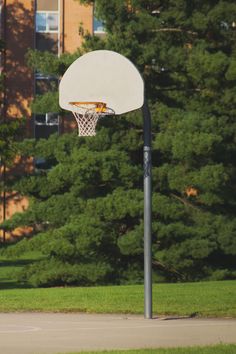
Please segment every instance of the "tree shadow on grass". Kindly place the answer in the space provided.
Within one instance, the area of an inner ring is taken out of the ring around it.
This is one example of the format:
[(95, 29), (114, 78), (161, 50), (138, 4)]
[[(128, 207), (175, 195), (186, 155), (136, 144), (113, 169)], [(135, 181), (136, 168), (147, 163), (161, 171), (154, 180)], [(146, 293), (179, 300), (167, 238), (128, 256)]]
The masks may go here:
[(17, 274), (20, 270), (23, 267), (34, 263), (38, 261), (37, 260), (29, 259), (20, 259), (16, 260), (0, 260), (0, 290), (15, 289), (23, 289), (32, 288), (32, 287), (29, 283), (25, 282), (23, 282), (17, 279)]
[(0, 291), (2, 290), (19, 289), (29, 289), (33, 287), (30, 284), (18, 282), (19, 281), (10, 281), (7, 279), (0, 279)]

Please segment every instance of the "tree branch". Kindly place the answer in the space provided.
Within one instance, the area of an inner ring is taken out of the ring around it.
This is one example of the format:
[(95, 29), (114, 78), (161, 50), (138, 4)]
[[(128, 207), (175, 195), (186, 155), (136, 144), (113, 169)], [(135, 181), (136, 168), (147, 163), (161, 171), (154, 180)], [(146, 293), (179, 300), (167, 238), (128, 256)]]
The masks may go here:
[(178, 196), (172, 193), (170, 193), (171, 196), (177, 199), (182, 202), (185, 206), (188, 206), (196, 210), (201, 210), (199, 207), (195, 206), (185, 199)]
[(178, 33), (184, 32), (190, 35), (197, 36), (198, 34), (197, 32), (193, 32), (193, 31), (186, 30), (179, 28), (162, 28), (158, 29), (155, 29), (154, 32), (180, 32)]
[(153, 265), (160, 266), (164, 269), (171, 273), (177, 274), (179, 276), (183, 279), (184, 277), (185, 276), (174, 268), (173, 267), (171, 268), (168, 267), (164, 264), (157, 260), (153, 260), (152, 263)]

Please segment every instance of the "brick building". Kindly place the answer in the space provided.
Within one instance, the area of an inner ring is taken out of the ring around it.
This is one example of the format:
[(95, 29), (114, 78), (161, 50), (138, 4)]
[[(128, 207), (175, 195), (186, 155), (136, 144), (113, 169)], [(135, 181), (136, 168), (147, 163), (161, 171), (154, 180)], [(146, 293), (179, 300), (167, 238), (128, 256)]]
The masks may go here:
[[(27, 133), (29, 137), (42, 138), (46, 138), (52, 133), (64, 131), (64, 124), (56, 112), (50, 112), (44, 115), (32, 115), (30, 109), (30, 105), (35, 95), (45, 92), (50, 85), (58, 81), (56, 78), (45, 76), (38, 72), (34, 72), (27, 66), (25, 56), (29, 48), (38, 50), (51, 52), (59, 56), (65, 52), (73, 53), (82, 44), (82, 36), (79, 30), (82, 23), (84, 30), (96, 34), (103, 33), (103, 29), (101, 23), (94, 18), (92, 6), (81, 5), (79, 1), (71, 0), (0, 0), (0, 29), (1, 37), (5, 43), (5, 50), (1, 57), (1, 69), (4, 73), (3, 104), (2, 111), (6, 119), (27, 117)], [(16, 212), (24, 210), (28, 205), (27, 199), (16, 195), (8, 195), (3, 193), (1, 198), (0, 213), (0, 221), (7, 219)], [(32, 161), (24, 161), (26, 168), (32, 169), (33, 165)], [(0, 238), (4, 239), (11, 236), (2, 232)], [(23, 230), (16, 230), (15, 235), (21, 235)], [(3, 168), (1, 168), (1, 178), (3, 175)]]

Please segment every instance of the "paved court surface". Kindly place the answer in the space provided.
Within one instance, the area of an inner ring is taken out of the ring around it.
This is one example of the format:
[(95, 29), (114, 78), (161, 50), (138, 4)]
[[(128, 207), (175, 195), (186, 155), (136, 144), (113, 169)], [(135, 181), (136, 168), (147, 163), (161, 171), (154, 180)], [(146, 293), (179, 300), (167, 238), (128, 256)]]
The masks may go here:
[(236, 343), (236, 320), (228, 319), (186, 319), (162, 318), (158, 319), (146, 320), (141, 316), (105, 315), (73, 314), (53, 314), (31, 313), (19, 314), (0, 314), (0, 354), (45, 354), (64, 353), (73, 351), (88, 350), (139, 348), (148, 348), (185, 346), (194, 345), (204, 345), (222, 343)]

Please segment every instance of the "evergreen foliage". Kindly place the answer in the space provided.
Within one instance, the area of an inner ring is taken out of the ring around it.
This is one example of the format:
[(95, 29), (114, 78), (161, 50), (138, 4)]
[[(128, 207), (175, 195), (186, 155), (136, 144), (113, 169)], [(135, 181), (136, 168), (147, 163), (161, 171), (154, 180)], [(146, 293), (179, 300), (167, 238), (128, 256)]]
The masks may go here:
[[(153, 257), (154, 279), (171, 280), (230, 279), (236, 276), (235, 262), (236, 246), (235, 194), (236, 188), (235, 148), (236, 136), (235, 122), (236, 110), (236, 5), (234, 1), (189, 1), (182, 0), (163, 2), (158, 1), (126, 0), (96, 0), (97, 16), (106, 24), (107, 36), (103, 40), (86, 34), (84, 44), (77, 56), (86, 51), (97, 49), (109, 49), (117, 51), (131, 59), (143, 74), (152, 114), (153, 126)], [(100, 121), (97, 136), (90, 138), (78, 138), (75, 133), (59, 137), (53, 136), (47, 141), (25, 142), (22, 147), (26, 154), (44, 156), (51, 164), (50, 170), (24, 177), (15, 187), (31, 198), (30, 208), (24, 213), (16, 216), (2, 226), (7, 229), (23, 224), (34, 226), (36, 236), (29, 240), (24, 240), (7, 250), (9, 255), (36, 248), (45, 253), (45, 259), (27, 269), (23, 275), (35, 285), (79, 284), (84, 285), (111, 283), (141, 282), (143, 274), (143, 239), (142, 150), (142, 119), (140, 111), (122, 117), (106, 118)], [(44, 67), (43, 54), (31, 54), (31, 63), (45, 72), (60, 75), (62, 66), (57, 63), (64, 62), (63, 70), (75, 56), (56, 59), (46, 54), (46, 62)], [(83, 0), (83, 4), (94, 1)]]
[(0, 160), (1, 164), (5, 164), (7, 166), (11, 166), (12, 163), (18, 151), (18, 147), (17, 140), (19, 140), (21, 128), (24, 128), (19, 120), (13, 120), (13, 119), (10, 121), (3, 118), (1, 119), (0, 120)]

